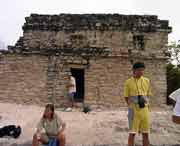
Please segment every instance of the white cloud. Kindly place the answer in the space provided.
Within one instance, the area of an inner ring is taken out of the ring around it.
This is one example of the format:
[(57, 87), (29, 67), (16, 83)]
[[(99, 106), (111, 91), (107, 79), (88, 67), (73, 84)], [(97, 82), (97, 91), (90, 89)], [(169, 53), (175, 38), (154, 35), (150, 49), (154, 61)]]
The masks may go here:
[(151, 14), (158, 15), (159, 19), (169, 20), (169, 25), (173, 27), (173, 31), (169, 36), (169, 40), (172, 41), (172, 40), (176, 41), (180, 39), (180, 16), (178, 12), (179, 8), (180, 2), (179, 0), (144, 0), (134, 0), (134, 7), (135, 13), (140, 14)]
[(6, 44), (10, 44), (13, 45), (18, 39), (22, 34), (22, 26), (24, 22), (24, 18), (28, 16), (32, 13), (47, 14), (73, 13), (110, 13), (131, 14), (151, 14), (158, 15), (160, 19), (165, 19), (170, 20), (170, 25), (174, 28), (170, 38), (176, 39), (180, 38), (180, 20), (177, 12), (179, 4), (179, 0), (174, 0), (173, 1), (158, 0), (105, 0), (7, 0), (1, 2), (0, 9), (0, 36), (2, 37)]

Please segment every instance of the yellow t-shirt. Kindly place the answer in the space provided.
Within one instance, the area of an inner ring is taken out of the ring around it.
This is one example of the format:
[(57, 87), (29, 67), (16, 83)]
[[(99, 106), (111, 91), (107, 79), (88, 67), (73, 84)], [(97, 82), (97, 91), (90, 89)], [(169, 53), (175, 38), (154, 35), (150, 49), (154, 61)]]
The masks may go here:
[[(149, 132), (150, 128), (150, 124), (149, 111), (148, 105), (149, 103), (147, 101), (145, 108), (140, 108), (139, 105), (131, 100), (128, 101), (130, 101), (129, 110), (130, 108), (133, 112), (133, 114), (131, 115), (129, 115), (130, 128), (130, 132), (134, 133), (141, 132)], [(132, 77), (130, 79), (126, 80), (124, 90), (124, 97), (129, 97), (127, 98), (131, 99), (131, 97), (137, 97), (137, 95), (150, 96), (151, 94), (150, 83), (149, 79), (142, 76), (139, 79)]]
[(150, 96), (152, 94), (151, 91), (150, 86), (150, 82), (148, 78), (142, 76), (138, 79), (137, 79), (133, 77), (129, 78), (131, 79), (126, 80), (124, 88), (124, 97), (137, 96), (137, 95)]

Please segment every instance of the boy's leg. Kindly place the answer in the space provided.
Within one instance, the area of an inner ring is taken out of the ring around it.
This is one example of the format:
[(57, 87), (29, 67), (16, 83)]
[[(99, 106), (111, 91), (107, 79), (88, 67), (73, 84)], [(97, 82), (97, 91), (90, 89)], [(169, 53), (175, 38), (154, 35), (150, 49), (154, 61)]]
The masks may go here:
[(129, 135), (128, 142), (128, 146), (134, 146), (135, 133), (130, 133)]
[(132, 114), (130, 126), (129, 129), (130, 127), (129, 131), (130, 130), (128, 141), (128, 146), (134, 146), (134, 141), (136, 133), (140, 130), (139, 129), (140, 120), (136, 110), (135, 109), (134, 107), (132, 110), (133, 111)]
[(74, 93), (71, 93), (71, 106), (73, 109), (74, 103)]
[(142, 134), (143, 138), (143, 146), (149, 146), (149, 134), (148, 133), (144, 133)]
[(148, 107), (145, 107), (143, 110), (142, 114), (143, 114), (142, 118), (143, 116), (141, 123), (140, 130), (142, 133), (143, 142), (143, 146), (149, 146), (149, 139), (150, 125), (150, 115)]
[(134, 113), (132, 108), (128, 108), (128, 119), (129, 129), (132, 129), (133, 120), (134, 114), (132, 113)]
[(74, 93), (68, 93), (69, 103), (69, 107), (73, 108), (74, 104)]

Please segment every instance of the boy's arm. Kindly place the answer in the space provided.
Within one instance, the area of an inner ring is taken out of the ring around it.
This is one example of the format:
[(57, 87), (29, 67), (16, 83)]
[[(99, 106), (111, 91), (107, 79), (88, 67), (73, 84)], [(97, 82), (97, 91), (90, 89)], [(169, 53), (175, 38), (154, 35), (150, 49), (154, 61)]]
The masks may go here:
[(129, 104), (129, 98), (128, 97), (124, 97), (127, 104), (128, 106)]
[(129, 90), (127, 82), (127, 80), (124, 85), (124, 95), (125, 101), (127, 104), (128, 106), (129, 104)]

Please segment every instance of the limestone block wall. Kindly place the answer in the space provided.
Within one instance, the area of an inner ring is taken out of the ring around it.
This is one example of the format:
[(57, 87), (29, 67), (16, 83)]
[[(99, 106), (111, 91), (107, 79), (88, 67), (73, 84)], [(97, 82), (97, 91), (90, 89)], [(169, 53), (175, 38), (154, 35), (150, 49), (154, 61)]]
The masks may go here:
[[(15, 102), (43, 104), (49, 102), (53, 102), (59, 105), (67, 103), (66, 90), (67, 81), (64, 80), (64, 77), (71, 67), (81, 66), (85, 72), (85, 93), (84, 102), (92, 104), (115, 105), (124, 106), (123, 89), (124, 81), (132, 75), (132, 63), (136, 61), (142, 61), (147, 65), (145, 75), (151, 80), (153, 96), (151, 102), (154, 105), (160, 105), (166, 102), (166, 58), (165, 53), (167, 50), (168, 34), (171, 30), (167, 20), (159, 20), (157, 16), (151, 15), (130, 15), (108, 14), (73, 14), (45, 15), (32, 14), (26, 18), (25, 22), (23, 26), (23, 34), (14, 46), (9, 46), (8, 51), (0, 51), (0, 100)], [(98, 50), (104, 50), (107, 48), (111, 51), (105, 56), (90, 56), (88, 59), (87, 48), (91, 49), (94, 48)], [(67, 56), (75, 49), (87, 49), (81, 54)], [(72, 51), (63, 55), (62, 49)], [(67, 58), (64, 60), (61, 58)]]
[[(60, 65), (60, 61), (56, 61), (59, 65), (57, 68), (57, 72), (52, 68), (53, 60), (50, 61), (47, 56), (33, 55), (26, 56), (18, 55), (8, 55), (4, 56), (1, 56), (0, 69), (0, 80), (1, 78), (0, 86), (0, 99), (3, 101), (8, 101), (20, 103), (28, 103), (43, 104), (49, 102), (53, 102), (59, 105), (61, 105), (67, 102), (66, 89), (66, 80), (64, 80), (65, 72)], [(123, 89), (125, 80), (132, 76), (132, 65), (130, 61), (126, 58), (121, 58), (103, 58), (95, 60), (90, 60), (90, 67), (87, 69), (84, 65), (85, 73), (85, 95), (84, 102), (86, 103), (102, 105), (115, 105), (124, 106), (125, 104), (123, 96)], [(144, 60), (146, 67), (145, 76), (149, 78), (151, 81), (153, 95), (151, 98), (151, 103), (154, 105), (160, 105), (166, 103), (166, 70), (164, 61), (150, 60)], [(70, 70), (69, 66), (65, 66), (66, 70)]]
[(52, 65), (47, 56), (33, 55), (23, 56), (25, 55), (11, 55), (13, 54), (9, 55), (1, 56), (0, 65), (0, 97), (1, 101), (7, 101), (21, 103), (30, 104), (28, 103), (42, 104), (50, 102), (59, 102), (59, 104), (64, 103), (65, 101), (65, 95), (66, 93), (64, 80), (61, 78), (65, 78), (63, 73), (58, 73), (53, 69), (52, 71)]
[[(23, 38), (24, 42), (24, 47), (27, 48), (33, 48), (37, 50), (51, 49), (56, 48), (86, 48), (90, 47), (103, 48), (110, 48), (112, 51), (112, 55), (116, 56), (125, 55), (129, 54), (129, 51), (136, 54), (140, 54), (145, 57), (164, 57), (165, 52), (167, 49), (166, 44), (167, 46), (168, 37), (167, 33), (163, 32), (156, 32), (150, 33), (152, 32), (144, 33), (135, 33), (128, 31), (98, 31), (100, 30), (92, 31), (85, 31), (81, 30), (83, 31), (79, 31), (71, 32), (67, 33), (63, 31), (58, 32), (42, 31), (29, 31), (25, 33)], [(144, 47), (143, 49), (139, 48), (135, 48), (133, 37), (137, 35), (142, 35), (143, 37)]]
[[(124, 84), (125, 80), (132, 76), (132, 65), (129, 60), (128, 60), (124, 58), (114, 58), (110, 59), (102, 59), (92, 63), (91, 67), (86, 73), (86, 83), (85, 87), (86, 93), (86, 98), (85, 96), (86, 102), (88, 102), (93, 104), (108, 105), (117, 105), (124, 106), (125, 102), (123, 96), (123, 92)], [(151, 82), (152, 91), (153, 95), (151, 98), (151, 101), (152, 105), (161, 105), (166, 103), (166, 70), (164, 62), (160, 63), (158, 61), (148, 60), (143, 61), (146, 65), (145, 76), (149, 78)]]

